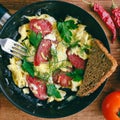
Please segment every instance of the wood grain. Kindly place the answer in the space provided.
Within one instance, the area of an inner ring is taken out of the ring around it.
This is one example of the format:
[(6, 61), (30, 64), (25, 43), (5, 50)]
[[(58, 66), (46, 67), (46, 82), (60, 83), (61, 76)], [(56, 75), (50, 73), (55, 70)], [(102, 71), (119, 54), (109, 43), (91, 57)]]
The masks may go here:
[[(113, 75), (109, 78), (102, 92), (96, 100), (86, 108), (80, 112), (79, 112), (75, 114), (61, 119), (56, 119), (59, 120), (83, 120), (81, 119), (88, 120), (104, 120), (104, 118), (101, 111), (101, 104), (105, 96), (111, 92), (115, 90), (120, 90), (120, 41), (118, 40), (116, 40), (114, 44), (111, 44), (110, 40), (111, 38), (111, 34), (104, 24), (97, 15), (97, 14), (93, 12), (91, 8), (80, 0), (62, 0), (60, 1), (65, 1), (76, 5), (79, 6), (84, 9), (94, 17), (100, 24), (104, 30), (107, 37), (110, 45), (111, 53), (116, 59), (117, 60), (119, 65), (117, 69)], [(40, 118), (32, 116), (26, 113), (25, 113), (17, 108), (11, 103), (6, 99), (2, 93), (0, 93), (0, 120), (45, 120), (44, 118)], [(28, 4), (39, 1), (43, 1), (41, 0), (0, 0), (0, 4), (3, 4), (8, 10), (9, 8), (10, 13), (13, 14), (18, 10)], [(102, 5), (105, 9), (109, 11), (112, 3), (111, 0), (95, 0), (95, 1)], [(116, 4), (120, 7), (120, 0), (114, 0)], [(94, 0), (90, 0), (93, 2)], [(52, 118), (51, 120), (53, 120)]]

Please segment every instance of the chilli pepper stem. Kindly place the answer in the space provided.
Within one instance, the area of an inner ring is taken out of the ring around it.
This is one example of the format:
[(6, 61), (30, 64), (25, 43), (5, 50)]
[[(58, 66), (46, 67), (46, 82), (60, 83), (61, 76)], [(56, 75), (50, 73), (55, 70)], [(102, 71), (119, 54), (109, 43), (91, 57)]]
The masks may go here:
[(83, 2), (90, 5), (92, 3), (87, 1), (87, 0), (82, 0)]
[(91, 6), (92, 8), (94, 5), (94, 3), (90, 2), (92, 1), (82, 0), (83, 2)]
[(112, 0), (112, 4), (115, 4), (114, 1), (115, 0)]
[(112, 0), (112, 7), (110, 8), (114, 9), (118, 7), (117, 6), (114, 1), (115, 0)]

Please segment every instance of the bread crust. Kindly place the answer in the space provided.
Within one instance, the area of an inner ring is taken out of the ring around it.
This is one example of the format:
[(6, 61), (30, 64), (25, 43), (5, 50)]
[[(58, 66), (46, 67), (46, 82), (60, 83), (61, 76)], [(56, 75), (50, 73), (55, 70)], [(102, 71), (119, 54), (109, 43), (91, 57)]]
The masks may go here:
[(116, 69), (116, 68), (118, 65), (116, 60), (108, 51), (104, 46), (101, 41), (97, 40), (94, 41), (98, 44), (98, 45), (100, 49), (104, 52), (107, 57), (112, 63), (111, 69), (102, 77), (98, 83), (96, 83), (95, 87), (94, 87), (91, 89), (87, 91), (81, 95), (79, 94), (80, 90), (77, 92), (77, 95), (81, 97), (83, 96), (87, 96), (91, 93), (92, 93), (100, 86), (101, 86), (102, 83), (106, 81), (107, 77), (108, 79)]

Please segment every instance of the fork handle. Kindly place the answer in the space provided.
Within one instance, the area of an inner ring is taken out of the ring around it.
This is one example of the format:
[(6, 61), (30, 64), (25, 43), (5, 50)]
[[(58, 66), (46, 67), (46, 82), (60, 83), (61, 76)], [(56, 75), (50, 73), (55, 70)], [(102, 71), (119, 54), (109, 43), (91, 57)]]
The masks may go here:
[(6, 9), (1, 3), (0, 6), (0, 24), (2, 27), (5, 23), (11, 16), (8, 11), (8, 9)]

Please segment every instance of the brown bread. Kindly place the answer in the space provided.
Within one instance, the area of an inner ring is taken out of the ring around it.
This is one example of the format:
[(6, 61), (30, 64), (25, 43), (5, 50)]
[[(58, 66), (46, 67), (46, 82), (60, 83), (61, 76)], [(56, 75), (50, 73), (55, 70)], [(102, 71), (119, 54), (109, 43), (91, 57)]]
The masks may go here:
[(116, 69), (117, 65), (117, 61), (115, 59), (108, 51), (99, 40), (94, 40), (92, 44), (92, 49), (86, 66), (83, 82), (80, 87), (78, 93), (77, 91), (77, 95), (82, 97), (83, 96), (88, 96), (89, 94), (94, 92), (106, 79), (112, 75), (112, 74)]

